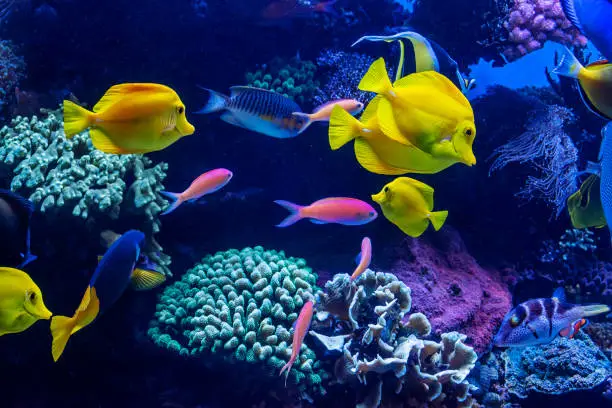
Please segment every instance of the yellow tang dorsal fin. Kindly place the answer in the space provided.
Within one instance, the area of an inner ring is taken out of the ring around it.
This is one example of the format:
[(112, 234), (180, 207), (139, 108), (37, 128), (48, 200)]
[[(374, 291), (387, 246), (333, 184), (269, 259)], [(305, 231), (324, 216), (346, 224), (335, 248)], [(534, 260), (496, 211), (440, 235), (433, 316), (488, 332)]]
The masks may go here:
[(434, 190), (431, 186), (412, 178), (406, 177), (396, 178), (396, 182), (416, 188), (422, 195), (425, 200), (430, 211), (433, 209), (434, 199), (433, 201)]
[(131, 94), (144, 92), (159, 93), (174, 92), (172, 89), (164, 85), (152, 83), (126, 83), (115, 85), (108, 89), (103, 96), (93, 108), (93, 111), (97, 113), (102, 111), (118, 101), (119, 99)]
[(408, 170), (392, 166), (382, 160), (375, 152), (367, 141), (362, 138), (355, 139), (354, 147), (355, 155), (360, 165), (370, 172), (378, 174), (391, 175), (399, 175), (408, 173)]
[(159, 272), (139, 268), (135, 268), (131, 276), (131, 285), (133, 289), (141, 291), (144, 290), (149, 290), (159, 286), (164, 283), (166, 279), (165, 275)]
[(380, 100), (383, 98), (381, 95), (377, 95), (370, 101), (361, 115), (360, 120), (367, 127), (375, 118), (377, 121), (378, 109)]
[(457, 86), (445, 76), (435, 71), (424, 71), (411, 74), (400, 79), (393, 84), (394, 87), (399, 88), (403, 88), (411, 86), (430, 86), (447, 95), (461, 105), (471, 110), (471, 105), (465, 96)]

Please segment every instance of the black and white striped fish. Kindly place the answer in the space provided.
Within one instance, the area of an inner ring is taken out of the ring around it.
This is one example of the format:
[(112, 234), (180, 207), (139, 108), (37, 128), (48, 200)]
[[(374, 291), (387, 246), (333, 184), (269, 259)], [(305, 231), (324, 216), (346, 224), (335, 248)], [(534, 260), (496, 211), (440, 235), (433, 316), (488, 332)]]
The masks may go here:
[(601, 304), (589, 305), (578, 305), (567, 303), (565, 299), (565, 295), (562, 288), (555, 290), (552, 298), (543, 298), (529, 300), (517, 306), (506, 315), (498, 332), (493, 341), (495, 346), (502, 347), (519, 347), (549, 343), (558, 335), (572, 338), (575, 331), (586, 324), (583, 318), (596, 315), (610, 311), (609, 307)]
[(210, 113), (225, 110), (220, 119), (228, 123), (276, 138), (289, 138), (297, 136), (307, 128), (311, 122), (305, 115), (299, 115), (303, 110), (292, 100), (278, 93), (262, 89), (245, 86), (235, 86), (230, 88), (230, 97), (205, 88), (201, 88), (209, 93), (208, 103), (197, 113)]

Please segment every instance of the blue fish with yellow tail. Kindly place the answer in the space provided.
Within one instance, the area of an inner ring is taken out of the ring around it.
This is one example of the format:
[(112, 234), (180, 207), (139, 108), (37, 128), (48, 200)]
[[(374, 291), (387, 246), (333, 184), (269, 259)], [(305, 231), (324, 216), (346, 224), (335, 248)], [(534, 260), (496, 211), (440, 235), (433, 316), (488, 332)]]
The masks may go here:
[(586, 325), (586, 317), (593, 316), (610, 311), (609, 306), (600, 304), (590, 305), (579, 305), (567, 303), (563, 289), (559, 288), (554, 293), (552, 298), (532, 299), (518, 305), (505, 316), (500, 328), (493, 341), (495, 346), (502, 347), (521, 347), (549, 343), (559, 335), (564, 337), (573, 338), (577, 330)]
[(606, 221), (611, 235), (611, 243), (612, 241), (612, 156), (612, 121), (602, 128), (602, 139), (598, 158), (598, 162), (589, 162), (584, 173), (590, 173), (600, 175), (600, 195), (601, 203)]
[(235, 86), (230, 88), (231, 93), (229, 97), (209, 89), (201, 88), (210, 94), (207, 104), (196, 113), (204, 114), (225, 110), (220, 119), (230, 124), (276, 138), (291, 138), (301, 134), (312, 122), (307, 116), (302, 114), (301, 108), (291, 99), (275, 92), (246, 86)]
[(136, 266), (141, 257), (141, 247), (144, 243), (145, 235), (137, 230), (130, 230), (116, 239), (100, 260), (83, 296), (81, 303), (72, 317), (60, 316), (53, 317), (51, 323), (51, 332), (53, 337), (52, 350), (53, 360), (57, 361), (63, 352), (70, 336), (93, 322), (99, 314), (110, 308), (121, 296), (131, 282), (133, 287), (138, 290), (150, 289), (158, 286), (165, 281), (165, 276), (158, 272), (137, 267)]
[(565, 15), (570, 22), (587, 37), (604, 56), (607, 60), (612, 61), (612, 1), (608, 0), (561, 0), (561, 4)]

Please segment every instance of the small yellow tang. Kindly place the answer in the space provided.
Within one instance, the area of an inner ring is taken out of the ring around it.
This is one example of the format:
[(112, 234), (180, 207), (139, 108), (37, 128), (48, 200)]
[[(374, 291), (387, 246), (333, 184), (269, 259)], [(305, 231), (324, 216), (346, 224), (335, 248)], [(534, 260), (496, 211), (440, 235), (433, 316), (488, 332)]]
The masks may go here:
[(381, 96), (377, 96), (369, 103), (359, 121), (339, 106), (334, 107), (330, 120), (329, 133), (329, 142), (332, 150), (337, 150), (345, 144), (354, 139), (354, 149), (357, 160), (361, 166), (372, 173), (390, 175), (399, 175), (409, 173), (434, 174), (445, 169), (457, 162), (454, 158), (436, 158), (411, 144), (403, 144), (389, 138), (380, 130), (376, 113)]
[(40, 289), (27, 273), (17, 269), (6, 267), (0, 267), (0, 336), (6, 334), (23, 332), (40, 319), (49, 320), (52, 314), (46, 307), (43, 301), (42, 294)]
[(380, 205), (384, 215), (388, 220), (400, 228), (403, 232), (412, 237), (417, 237), (423, 234), (430, 222), (436, 231), (442, 227), (448, 215), (448, 211), (439, 211), (433, 212), (433, 196), (434, 192), (433, 188), (417, 180), (406, 177), (399, 177), (386, 185), (378, 194), (372, 195), (372, 200)]
[(570, 196), (567, 201), (567, 207), (573, 227), (579, 229), (591, 227), (601, 228), (607, 225), (601, 201), (600, 190), (600, 176), (592, 174), (583, 182), (578, 191)]
[(68, 139), (89, 128), (93, 146), (106, 153), (123, 154), (144, 153), (162, 150), (175, 142), (182, 137), (193, 134), (196, 129), (186, 119), (185, 106), (176, 92), (167, 86), (151, 83), (128, 83), (112, 86), (94, 107), (92, 112), (68, 100), (63, 102), (64, 120), (64, 130)]
[(437, 158), (449, 158), (470, 166), (476, 163), (472, 148), (476, 132), (473, 111), (469, 102), (457, 87), (445, 76), (434, 71), (418, 72), (402, 78), (392, 84), (387, 73), (384, 60), (380, 58), (373, 63), (359, 84), (359, 90), (374, 92), (382, 96), (377, 111), (379, 127), (386, 136), (400, 143), (413, 145)]

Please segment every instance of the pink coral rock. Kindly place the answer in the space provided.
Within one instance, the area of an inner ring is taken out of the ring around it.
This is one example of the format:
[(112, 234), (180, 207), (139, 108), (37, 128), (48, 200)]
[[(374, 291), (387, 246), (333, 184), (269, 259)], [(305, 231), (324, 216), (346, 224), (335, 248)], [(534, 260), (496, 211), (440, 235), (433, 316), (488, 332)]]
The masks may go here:
[(436, 233), (430, 240), (406, 238), (400, 247), (393, 250), (395, 259), (390, 271), (412, 289), (413, 312), (421, 312), (429, 318), (434, 332), (438, 334), (451, 331), (458, 331), (468, 336), (468, 341), (479, 354), (487, 349), (491, 340), (504, 316), (511, 308), (511, 294), (498, 271), (484, 269), (468, 252), (459, 234), (447, 226), (443, 231)]
[(549, 40), (557, 42), (567, 46), (586, 47), (587, 40), (567, 19), (564, 14), (559, 0), (515, 0), (503, 27), (509, 32), (508, 39), (509, 44), (503, 52), (504, 56), (510, 61), (515, 60), (533, 51), (542, 48), (545, 42)]

